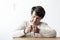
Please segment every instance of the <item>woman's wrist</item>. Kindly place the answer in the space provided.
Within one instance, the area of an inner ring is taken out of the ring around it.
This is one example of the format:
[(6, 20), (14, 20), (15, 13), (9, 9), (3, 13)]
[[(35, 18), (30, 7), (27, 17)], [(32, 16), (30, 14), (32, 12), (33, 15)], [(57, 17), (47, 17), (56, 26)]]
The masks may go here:
[(26, 29), (24, 29), (24, 33), (26, 36)]

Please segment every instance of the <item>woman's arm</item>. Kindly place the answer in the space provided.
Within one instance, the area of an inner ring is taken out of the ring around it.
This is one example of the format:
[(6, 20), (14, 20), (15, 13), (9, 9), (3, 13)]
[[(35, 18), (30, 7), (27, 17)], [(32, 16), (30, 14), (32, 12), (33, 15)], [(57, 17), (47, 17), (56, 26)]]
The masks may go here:
[(25, 36), (25, 35), (24, 31), (26, 26), (26, 22), (25, 22), (19, 26), (16, 30), (14, 30), (13, 34), (13, 38), (17, 37), (21, 37)]

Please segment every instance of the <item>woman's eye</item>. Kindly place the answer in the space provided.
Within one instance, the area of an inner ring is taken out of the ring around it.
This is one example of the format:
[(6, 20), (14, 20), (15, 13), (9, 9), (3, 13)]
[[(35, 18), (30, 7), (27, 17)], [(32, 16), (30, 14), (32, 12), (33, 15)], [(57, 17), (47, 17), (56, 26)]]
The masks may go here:
[(35, 18), (38, 19), (40, 18)]
[(35, 16), (32, 17), (35, 18)]
[(40, 18), (35, 18), (38, 19)]

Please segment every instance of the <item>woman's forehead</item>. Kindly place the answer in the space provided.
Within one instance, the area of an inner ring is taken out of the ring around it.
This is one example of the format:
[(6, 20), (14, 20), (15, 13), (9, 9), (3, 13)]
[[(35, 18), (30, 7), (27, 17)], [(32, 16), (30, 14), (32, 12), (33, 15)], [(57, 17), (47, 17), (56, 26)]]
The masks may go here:
[(38, 17), (40, 17), (36, 15), (35, 10), (32, 15), (33, 16)]

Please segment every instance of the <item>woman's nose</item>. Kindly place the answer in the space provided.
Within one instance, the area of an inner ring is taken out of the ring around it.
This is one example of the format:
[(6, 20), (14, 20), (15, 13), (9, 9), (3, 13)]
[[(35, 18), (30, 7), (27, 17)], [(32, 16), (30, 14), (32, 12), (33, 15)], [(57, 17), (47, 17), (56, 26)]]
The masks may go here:
[(34, 22), (35, 21), (38, 19), (34, 18)]

